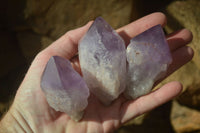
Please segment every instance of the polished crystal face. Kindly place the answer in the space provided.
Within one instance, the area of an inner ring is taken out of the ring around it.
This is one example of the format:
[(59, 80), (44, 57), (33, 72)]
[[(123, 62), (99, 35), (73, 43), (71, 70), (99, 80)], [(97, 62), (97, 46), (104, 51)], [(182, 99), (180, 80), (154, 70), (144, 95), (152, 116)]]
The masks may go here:
[(47, 64), (42, 76), (41, 83), (41, 87), (43, 91), (50, 106), (54, 108), (57, 111), (65, 112), (66, 113), (73, 119), (79, 121), (82, 117), (83, 112), (86, 107), (87, 107), (88, 103), (87, 98), (88, 100), (89, 94), (89, 90), (85, 82), (81, 76), (73, 69), (70, 62), (66, 59), (56, 56), (52, 56), (54, 57), (51, 57)]
[(131, 39), (130, 43), (127, 48), (127, 60), (128, 64), (127, 69), (127, 80), (125, 94), (128, 98), (130, 98), (134, 99), (138, 97), (146, 94), (150, 92), (152, 87), (154, 83), (164, 75), (167, 70), (168, 65), (172, 62), (172, 60), (169, 48), (165, 38), (165, 36), (161, 26), (157, 25), (153, 27), (135, 37)]
[(111, 103), (115, 99), (123, 92), (125, 88), (126, 70), (126, 54), (125, 45), (123, 39), (113, 30), (111, 26), (100, 17), (98, 17), (94, 22), (88, 31), (81, 40), (79, 44), (79, 56), (80, 64), (84, 79), (92, 93), (103, 103), (107, 105)]

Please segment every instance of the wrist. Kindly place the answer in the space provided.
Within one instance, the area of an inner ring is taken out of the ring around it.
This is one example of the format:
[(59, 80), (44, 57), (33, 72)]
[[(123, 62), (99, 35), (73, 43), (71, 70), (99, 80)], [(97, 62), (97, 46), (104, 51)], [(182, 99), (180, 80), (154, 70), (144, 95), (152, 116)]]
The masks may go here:
[(16, 133), (20, 132), (18, 133), (25, 132), (33, 132), (26, 122), (25, 119), (23, 119), (20, 113), (21, 112), (15, 111), (17, 110), (10, 109), (5, 115), (1, 121), (0, 124), (0, 133), (11, 133), (16, 132)]
[(0, 123), (0, 133), (4, 133), (2, 132), (8, 133), (21, 131), (19, 130), (20, 128), (18, 127), (21, 127), (16, 120), (10, 113), (9, 111), (8, 111), (3, 118)]

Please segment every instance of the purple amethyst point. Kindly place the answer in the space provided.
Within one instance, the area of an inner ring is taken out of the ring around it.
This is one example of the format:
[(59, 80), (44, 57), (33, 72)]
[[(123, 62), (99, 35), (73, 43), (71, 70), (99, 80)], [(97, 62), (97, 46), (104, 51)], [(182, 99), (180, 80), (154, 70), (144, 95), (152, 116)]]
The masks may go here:
[(71, 118), (77, 121), (81, 119), (83, 114), (84, 109), (87, 107), (88, 103), (87, 98), (88, 100), (89, 94), (89, 90), (85, 82), (82, 78), (72, 67), (70, 62), (66, 59), (62, 58), (58, 56), (54, 56), (49, 59), (42, 76), (41, 83), (41, 87), (46, 97), (47, 101), (51, 107), (58, 111), (67, 113)]
[(81, 69), (85, 80), (88, 86), (91, 91), (100, 101), (106, 105), (108, 105), (115, 99), (123, 92), (125, 88), (126, 74), (126, 54), (125, 45), (123, 40), (112, 28), (102, 17), (97, 17), (94, 22), (87, 32), (83, 37), (79, 43), (79, 57)]
[(138, 97), (146, 94), (150, 92), (153, 85), (158, 79), (162, 78), (165, 73), (166, 72), (169, 65), (172, 61), (172, 60), (169, 48), (163, 31), (161, 25), (157, 25), (147, 30), (135, 37), (131, 39), (131, 41), (127, 48), (127, 59), (128, 63), (127, 72), (127, 84), (125, 92), (125, 95), (129, 98), (134, 99)]

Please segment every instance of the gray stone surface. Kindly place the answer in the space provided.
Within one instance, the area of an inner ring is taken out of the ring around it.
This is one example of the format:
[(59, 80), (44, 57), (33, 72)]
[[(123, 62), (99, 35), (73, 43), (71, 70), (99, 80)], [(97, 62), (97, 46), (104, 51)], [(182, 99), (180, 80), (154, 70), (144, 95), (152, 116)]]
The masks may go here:
[(124, 1), (114, 0), (78, 0), (39, 0), (41, 1), (35, 0), (27, 0), (26, 4), (26, 8), (24, 12), (25, 14), (25, 18), (34, 31), (35, 32), (44, 35), (48, 35), (51, 39), (56, 39), (62, 35), (67, 31), (75, 28), (85, 24), (89, 21), (94, 19), (99, 16), (101, 16), (104, 18), (115, 28), (122, 26), (129, 23), (132, 9), (132, 5), (133, 1), (131, 0), (122, 0)]

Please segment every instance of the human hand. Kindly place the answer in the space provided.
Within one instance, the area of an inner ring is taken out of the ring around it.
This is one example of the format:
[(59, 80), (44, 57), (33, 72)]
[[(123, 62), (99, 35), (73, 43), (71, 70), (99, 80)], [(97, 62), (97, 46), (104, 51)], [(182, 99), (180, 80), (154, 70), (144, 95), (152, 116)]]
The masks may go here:
[[(111, 132), (118, 128), (127, 121), (153, 109), (154, 108), (172, 99), (181, 93), (182, 85), (178, 82), (171, 82), (152, 92), (135, 100), (128, 100), (121, 96), (109, 106), (103, 106), (95, 96), (91, 95), (88, 100), (89, 104), (85, 111), (83, 118), (80, 122), (76, 122), (70, 119), (70, 117), (65, 113), (57, 112), (49, 106), (43, 93), (40, 87), (41, 76), (46, 64), (50, 57), (55, 55), (70, 59), (75, 70), (77, 70), (80, 74), (80, 68), (78, 59), (76, 55), (78, 51), (78, 42), (82, 36), (86, 33), (92, 22), (89, 22), (88, 24), (80, 28), (68, 32), (48, 47), (38, 54), (32, 63), (24, 79), (18, 90), (13, 103), (10, 109), (1, 122), (0, 129), (10, 132), (14, 131), (19, 132), (38, 132), (57, 133), (61, 132), (78, 133), (94, 132), (100, 133), (105, 132)], [(193, 56), (193, 52), (191, 48), (185, 45), (189, 43), (192, 39), (192, 35), (190, 31), (184, 29), (167, 36), (168, 43), (172, 54), (173, 62), (169, 67), (166, 77), (186, 63), (191, 60)], [(127, 45), (131, 38), (153, 26), (159, 24), (163, 26), (166, 24), (166, 17), (160, 13), (153, 13), (127, 25), (117, 30), (117, 31), (124, 39)]]

